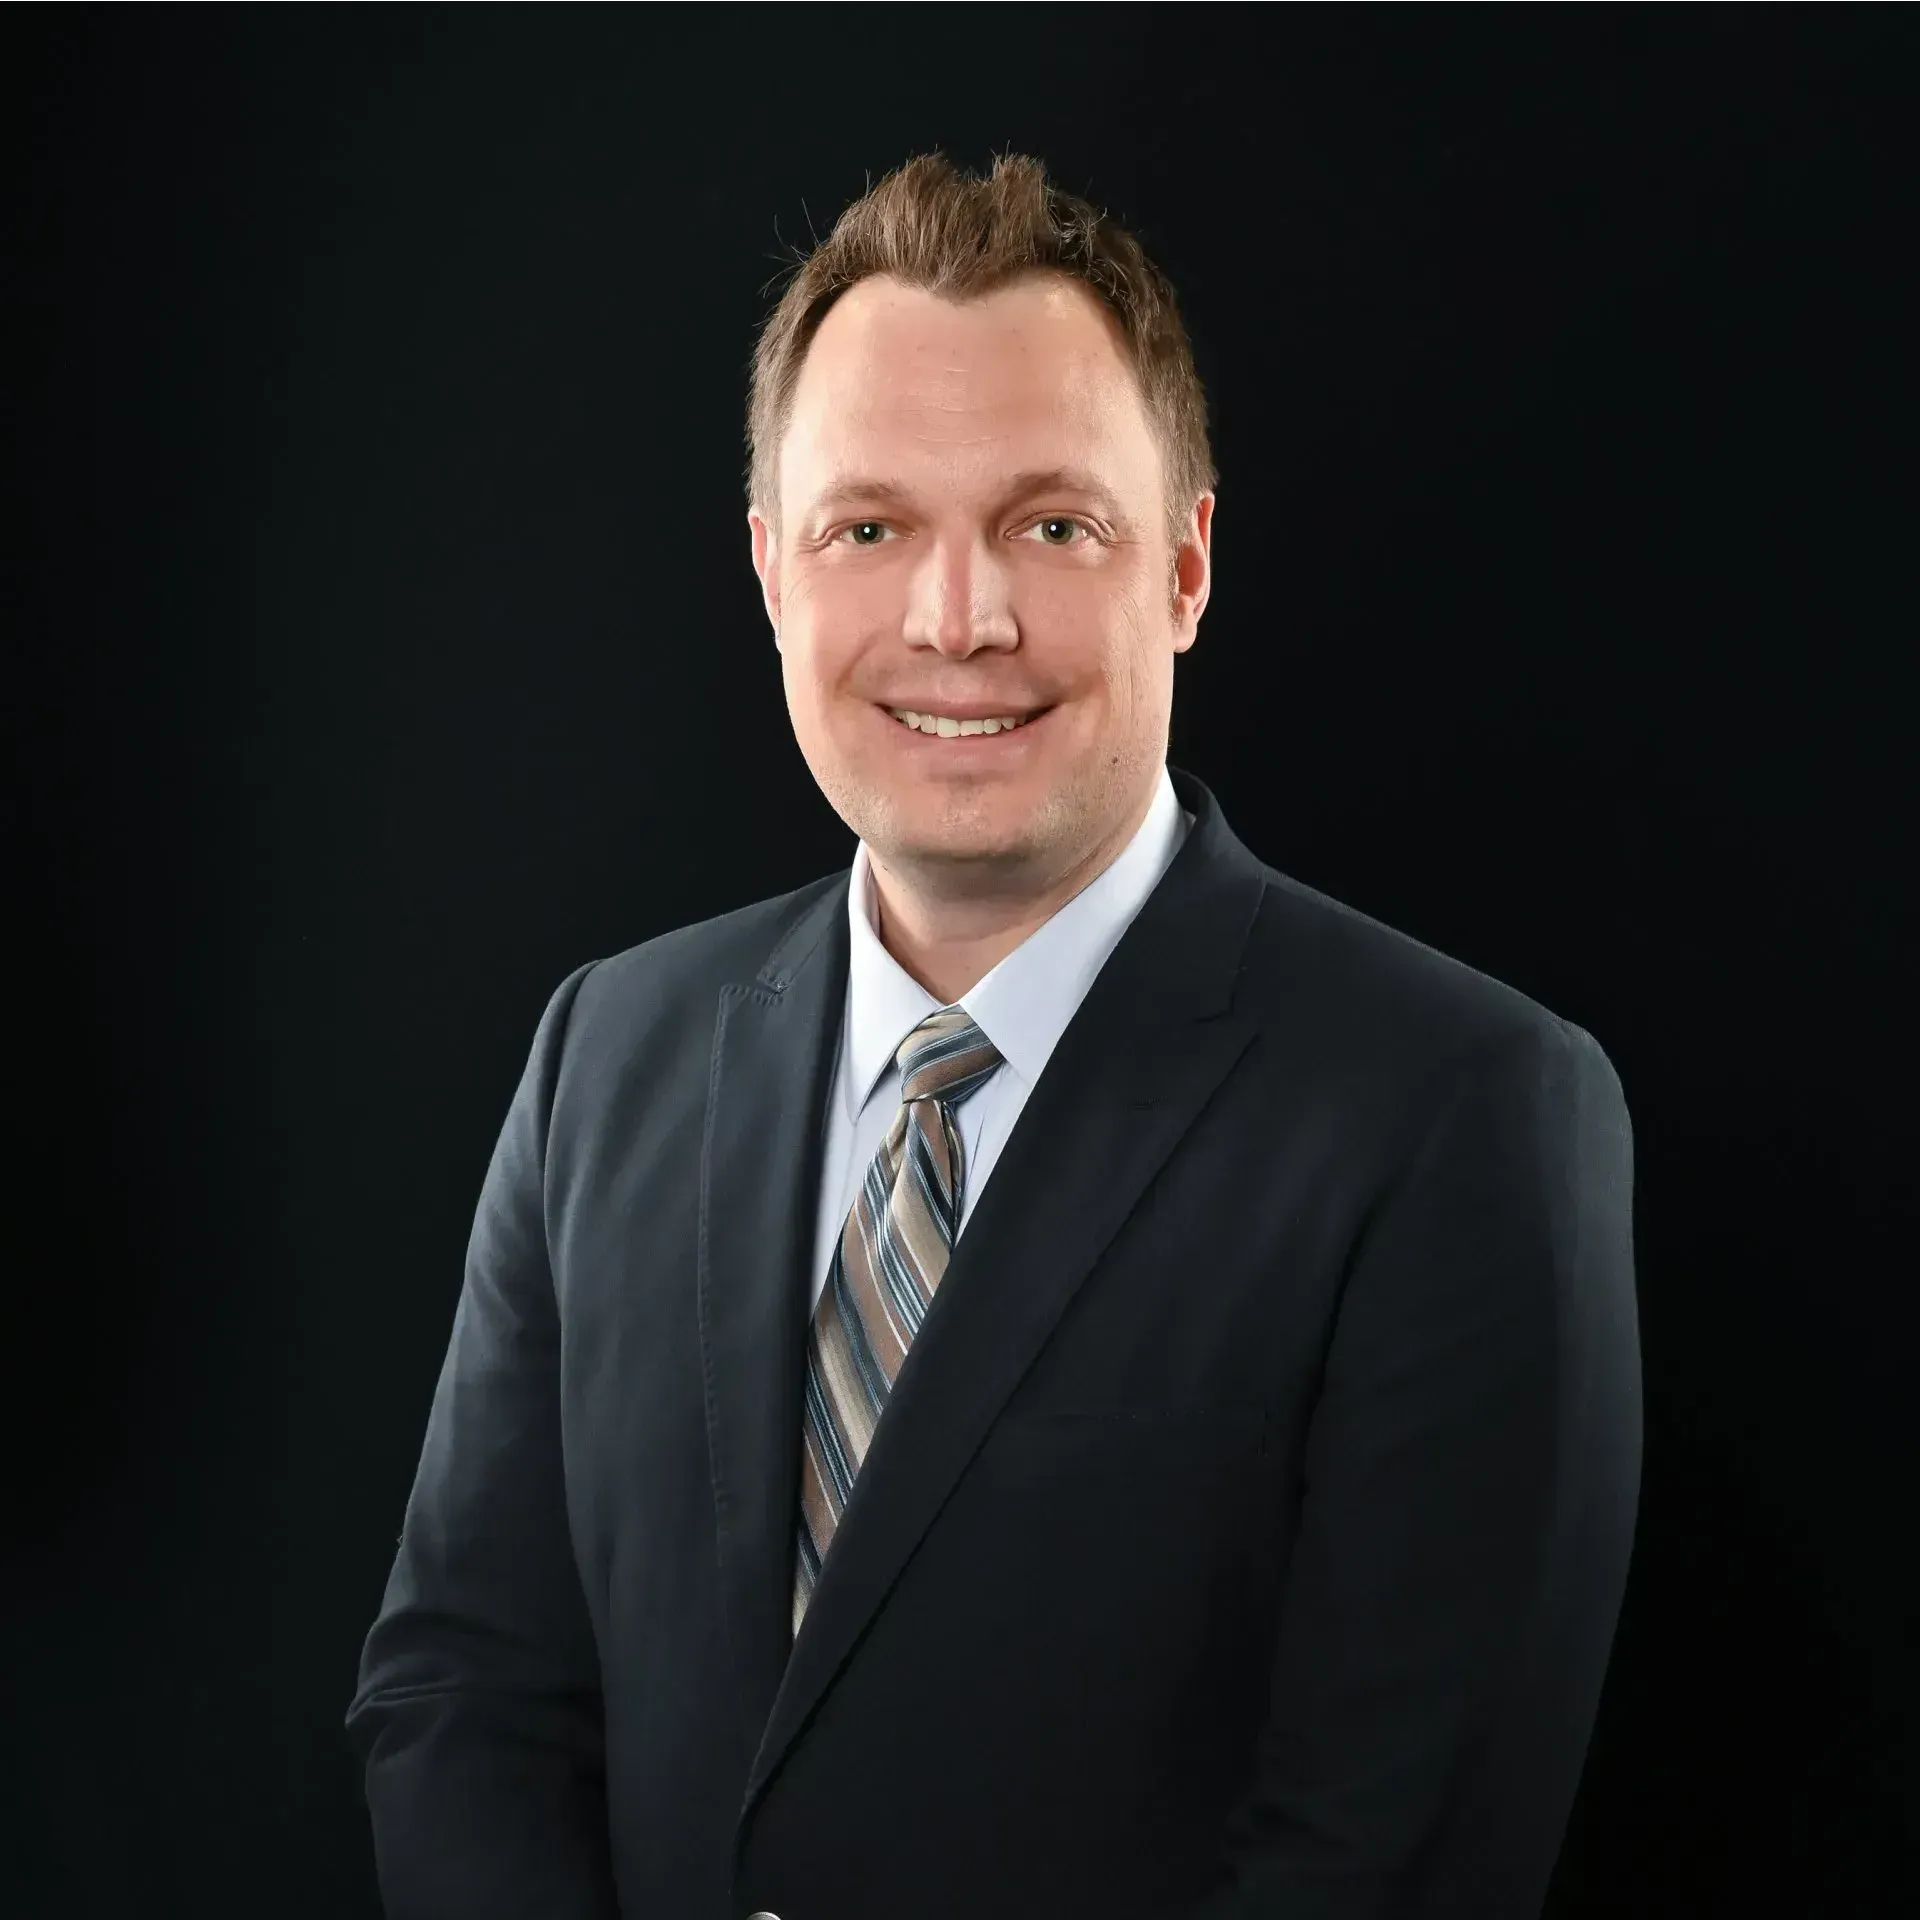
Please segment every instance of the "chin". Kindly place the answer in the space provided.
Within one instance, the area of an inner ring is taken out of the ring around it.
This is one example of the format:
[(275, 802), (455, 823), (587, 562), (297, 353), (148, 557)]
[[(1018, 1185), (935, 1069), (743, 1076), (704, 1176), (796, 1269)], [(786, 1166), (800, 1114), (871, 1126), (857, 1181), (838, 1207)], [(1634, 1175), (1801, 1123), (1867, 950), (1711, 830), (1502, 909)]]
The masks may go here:
[(876, 810), (875, 831), (867, 843), (886, 858), (925, 865), (986, 863), (1019, 864), (1032, 858), (1046, 845), (1045, 812), (1002, 792), (970, 804), (966, 795), (889, 796)]

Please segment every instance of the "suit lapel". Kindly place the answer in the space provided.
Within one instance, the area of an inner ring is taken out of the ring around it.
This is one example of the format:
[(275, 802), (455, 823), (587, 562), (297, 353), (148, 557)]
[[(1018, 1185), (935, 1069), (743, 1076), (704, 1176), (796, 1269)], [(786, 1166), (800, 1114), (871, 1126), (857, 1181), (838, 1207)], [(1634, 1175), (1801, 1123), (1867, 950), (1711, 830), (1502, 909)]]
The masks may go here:
[(746, 1754), (757, 1751), (790, 1650), (810, 1255), (814, 1242), (824, 1147), (825, 1107), (841, 1032), (848, 968), (846, 874), (827, 880), (750, 985), (726, 984), (718, 1000), (700, 1178), (698, 1292), (710, 1459), (725, 1627), (731, 1643)]
[(1263, 870), (1227, 828), (1212, 794), (1194, 778), (1172, 769), (1177, 796), (1197, 817), (1178, 854), (1102, 968), (1016, 1121), (894, 1385), (796, 1640), (790, 1629), (809, 1257), (815, 1235), (824, 1115), (844, 1005), (847, 965), (844, 882), (807, 910), (753, 986), (722, 989), (702, 1175), (701, 1309), (722, 1578), (752, 1762), (744, 1820), (1098, 1256), (1252, 1037), (1252, 1025), (1232, 1012), (1232, 984), (1263, 888)]

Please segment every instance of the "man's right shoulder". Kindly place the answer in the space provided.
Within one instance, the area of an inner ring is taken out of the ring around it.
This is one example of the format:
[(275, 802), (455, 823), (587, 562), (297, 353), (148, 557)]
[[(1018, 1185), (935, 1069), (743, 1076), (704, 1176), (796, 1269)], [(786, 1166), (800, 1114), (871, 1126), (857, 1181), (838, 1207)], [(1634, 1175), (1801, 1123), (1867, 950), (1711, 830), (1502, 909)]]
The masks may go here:
[(790, 891), (659, 933), (626, 949), (575, 968), (555, 993), (568, 996), (568, 1025), (670, 1021), (677, 1015), (711, 1018), (716, 992), (727, 982), (750, 984), (777, 955), (787, 968), (801, 959), (793, 942), (810, 930), (818, 937), (828, 928), (835, 898), (843, 911), (849, 871), (843, 868)]

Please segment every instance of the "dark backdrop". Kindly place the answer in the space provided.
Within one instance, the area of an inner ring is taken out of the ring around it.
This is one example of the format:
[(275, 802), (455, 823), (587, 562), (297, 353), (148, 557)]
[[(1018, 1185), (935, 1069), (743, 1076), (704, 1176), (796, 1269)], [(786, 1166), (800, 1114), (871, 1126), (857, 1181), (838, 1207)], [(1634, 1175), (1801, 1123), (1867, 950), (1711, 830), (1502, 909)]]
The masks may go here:
[(1915, 1241), (1909, 668), (1913, 646), (1914, 30), (1909, 9), (8, 9), (6, 14), (7, 697), (13, 746), (6, 1415), (6, 1896), (20, 1915), (374, 1915), (366, 1812), (340, 1723), (396, 1539), (486, 1162), (546, 996), (574, 965), (843, 866), (853, 849), (792, 744), (743, 520), (746, 357), (784, 261), (884, 170), (933, 145), (977, 169), (1011, 146), (1135, 226), (1181, 289), (1218, 430), (1217, 590), (1177, 681), (1173, 757), (1214, 785), (1238, 834), (1272, 864), (1509, 981), (1600, 1037), (1634, 1113), (1647, 1424), (1643, 1506), (1624, 1618), (1551, 1915), (1893, 1915), (1915, 1793), (1910, 1519)]

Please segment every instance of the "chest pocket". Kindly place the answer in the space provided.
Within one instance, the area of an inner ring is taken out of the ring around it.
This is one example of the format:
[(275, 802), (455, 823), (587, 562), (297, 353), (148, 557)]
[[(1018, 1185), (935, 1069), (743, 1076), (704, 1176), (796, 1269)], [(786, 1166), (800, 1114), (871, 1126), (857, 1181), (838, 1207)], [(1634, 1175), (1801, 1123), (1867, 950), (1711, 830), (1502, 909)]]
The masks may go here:
[(1131, 1476), (1154, 1480), (1167, 1476), (1220, 1476), (1258, 1465), (1266, 1437), (1266, 1411), (1257, 1405), (1230, 1404), (1132, 1408), (1036, 1409), (1009, 1412), (995, 1424), (975, 1461), (976, 1472), (996, 1486), (1036, 1485), (1058, 1480)]

